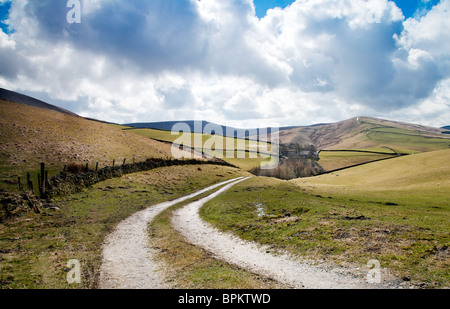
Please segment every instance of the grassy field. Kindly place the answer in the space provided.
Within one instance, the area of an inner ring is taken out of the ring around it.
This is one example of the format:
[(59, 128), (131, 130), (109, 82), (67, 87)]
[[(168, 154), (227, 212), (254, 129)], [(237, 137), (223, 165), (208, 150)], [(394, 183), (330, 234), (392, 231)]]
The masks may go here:
[[(136, 212), (152, 205), (179, 197), (216, 183), (240, 176), (242, 172), (233, 168), (208, 165), (195, 166), (171, 167), (157, 169), (142, 173), (132, 174), (100, 183), (80, 193), (53, 199), (60, 210), (45, 210), (43, 214), (30, 214), (9, 221), (0, 225), (0, 259), (1, 287), (5, 289), (26, 289), (97, 288), (101, 258), (101, 246), (105, 236), (121, 221)], [(71, 258), (81, 261), (82, 277), (82, 285), (70, 285), (66, 282), (67, 270), (67, 263)], [(235, 269), (231, 269), (215, 261), (211, 261), (224, 272), (240, 272)], [(198, 273), (199, 277), (208, 275)]]
[(369, 260), (376, 259), (393, 275), (421, 288), (450, 287), (450, 237), (448, 225), (450, 221), (450, 170), (449, 161), (450, 149), (388, 160), (317, 177), (286, 182), (267, 178), (253, 178), (207, 204), (202, 210), (202, 217), (221, 229), (233, 232), (243, 238), (285, 250), (309, 260), (348, 266), (352, 265), (363, 269)]
[[(262, 161), (268, 161), (265, 156), (264, 158), (257, 152), (266, 153), (266, 150), (271, 150), (271, 146), (269, 143), (252, 140), (241, 139), (196, 133), (189, 133), (186, 141), (188, 146), (193, 147), (197, 150), (201, 151), (210, 156), (220, 158), (232, 164), (245, 170), (250, 170), (255, 167), (260, 165)], [(152, 139), (160, 140), (170, 142), (172, 143), (178, 141), (182, 134), (172, 135), (170, 131), (147, 129), (133, 129), (128, 131)], [(232, 155), (231, 156), (226, 152), (228, 148), (233, 149)], [(230, 147), (227, 145), (234, 145)]]
[(436, 196), (445, 196), (450, 185), (450, 166), (448, 163), (450, 160), (450, 150), (435, 151), (417, 154), (380, 162), (377, 162), (328, 175), (324, 175), (307, 179), (301, 179), (294, 181), (297, 183), (311, 185), (317, 188), (332, 188), (348, 190), (356, 193), (360, 190), (374, 192), (379, 192), (390, 191), (397, 192), (406, 191), (412, 193), (412, 191), (429, 191)]
[(99, 161), (100, 167), (111, 165), (113, 160), (120, 163), (125, 158), (130, 162), (134, 159), (139, 162), (150, 158), (168, 158), (172, 156), (169, 146), (123, 130), (117, 126), (102, 123), (39, 108), (32, 107), (0, 100), (0, 180), (0, 187), (9, 190), (17, 190), (17, 176), (26, 179), (26, 172), (31, 172), (35, 181), (40, 162), (45, 162), (50, 175), (58, 173), (63, 169), (64, 165), (72, 162), (81, 163), (89, 163), (92, 167)]
[(323, 167), (325, 171), (331, 171), (347, 167), (370, 162), (374, 161), (393, 157), (395, 153), (389, 154), (379, 154), (367, 152), (354, 151), (340, 151), (335, 151), (320, 152), (320, 159), (318, 163)]
[(374, 128), (366, 135), (371, 142), (388, 146), (399, 152), (411, 153), (432, 151), (450, 148), (450, 139), (440, 138), (436, 136), (432, 137), (429, 135), (421, 135), (420, 132), (398, 128), (386, 127), (381, 128)]

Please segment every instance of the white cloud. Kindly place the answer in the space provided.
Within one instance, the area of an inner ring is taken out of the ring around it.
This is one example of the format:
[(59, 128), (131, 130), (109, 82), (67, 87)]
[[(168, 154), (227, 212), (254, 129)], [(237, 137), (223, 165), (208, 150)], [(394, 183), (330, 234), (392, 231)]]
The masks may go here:
[(217, 0), (138, 1), (112, 0), (86, 0), (81, 24), (68, 24), (65, 19), (67, 11), (64, 0), (14, 0), (9, 22), (15, 32), (9, 36), (0, 32), (0, 86), (23, 92), (44, 93), (54, 101), (68, 100), (66, 107), (87, 116), (118, 122), (201, 119), (244, 126), (277, 122), (282, 125), (307, 124), (340, 120), (362, 114), (389, 117), (393, 115), (417, 122), (434, 122), (441, 126), (443, 118), (430, 110), (446, 115), (448, 92), (450, 37), (449, 0), (444, 0), (421, 18), (404, 20), (401, 11), (389, 0), (298, 0), (286, 9), (269, 10), (267, 16), (260, 21), (256, 16), (252, 0), (221, 1)]

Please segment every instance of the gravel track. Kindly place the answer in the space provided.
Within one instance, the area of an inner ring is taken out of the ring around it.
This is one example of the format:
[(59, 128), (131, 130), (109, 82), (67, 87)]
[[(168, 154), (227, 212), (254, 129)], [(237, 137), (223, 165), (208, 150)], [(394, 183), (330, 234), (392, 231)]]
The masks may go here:
[(207, 192), (235, 180), (233, 179), (209, 187), (199, 191), (175, 200), (159, 204), (148, 208), (133, 215), (120, 223), (110, 235), (106, 239), (103, 246), (103, 259), (100, 271), (100, 281), (99, 285), (101, 289), (157, 289), (166, 288), (163, 283), (158, 272), (158, 265), (154, 262), (155, 250), (150, 248), (148, 233), (148, 225), (159, 213), (172, 206)]

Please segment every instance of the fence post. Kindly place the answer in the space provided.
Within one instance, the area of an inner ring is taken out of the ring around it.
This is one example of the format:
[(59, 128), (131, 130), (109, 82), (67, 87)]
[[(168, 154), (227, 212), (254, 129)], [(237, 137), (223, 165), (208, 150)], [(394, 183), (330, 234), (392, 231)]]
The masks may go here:
[(40, 166), (41, 166), (40, 181), (40, 189), (41, 193), (40, 195), (42, 199), (45, 195), (46, 188), (45, 185), (45, 163), (41, 163)]
[(30, 174), (31, 173), (27, 172), (27, 183), (28, 191), (32, 191), (32, 186), (31, 181)]

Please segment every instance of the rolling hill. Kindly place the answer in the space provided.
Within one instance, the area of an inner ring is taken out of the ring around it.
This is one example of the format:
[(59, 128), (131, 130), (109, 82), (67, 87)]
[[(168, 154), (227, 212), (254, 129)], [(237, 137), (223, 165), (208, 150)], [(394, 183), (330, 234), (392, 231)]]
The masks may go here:
[[(320, 163), (327, 172), (369, 162), (396, 157), (397, 155), (431, 151), (442, 149), (448, 149), (450, 145), (450, 136), (443, 134), (441, 129), (406, 123), (367, 117), (358, 117), (339, 122), (299, 127), (285, 127), (279, 129), (280, 143), (285, 144), (295, 143), (305, 145), (313, 145), (320, 150)], [(170, 132), (175, 122), (158, 122), (156, 123), (143, 123), (125, 124), (134, 132), (150, 138), (172, 142), (176, 139)], [(207, 124), (219, 129), (215, 132), (219, 135), (224, 134), (234, 138), (238, 132), (247, 139), (256, 140), (261, 136), (251, 134), (251, 131), (224, 126), (204, 121), (198, 122), (196, 126), (194, 121), (184, 121), (193, 133), (200, 134)], [(233, 160), (233, 164), (240, 166), (247, 169), (259, 164), (259, 161), (242, 160)], [(252, 150), (258, 149), (253, 145)], [(226, 134), (227, 130), (232, 134)]]
[(367, 117), (358, 117), (335, 123), (296, 128), (280, 131), (280, 139), (282, 143), (287, 143), (314, 144), (318, 149), (327, 150), (364, 149), (384, 148), (388, 147), (399, 151), (408, 153), (429, 151), (448, 148), (450, 142), (449, 138), (441, 133), (442, 129), (406, 123)]
[[(179, 138), (171, 134), (172, 127), (179, 122), (171, 121), (114, 125), (100, 120), (83, 118), (71, 112), (24, 95), (0, 88), (1, 112), (2, 122), (0, 127), (2, 170), (15, 170), (20, 166), (30, 167), (41, 161), (49, 161), (58, 166), (72, 161), (105, 163), (114, 159), (118, 160), (156, 156), (171, 157), (170, 144)], [(400, 154), (409, 154), (450, 148), (450, 137), (445, 128), (436, 128), (369, 117), (358, 117), (338, 122), (305, 126), (279, 128), (280, 143), (285, 144), (291, 143), (313, 145), (320, 150), (320, 163), (327, 172), (356, 165), (395, 157)], [(230, 163), (247, 170), (259, 165), (263, 159), (251, 157), (262, 145), (264, 149), (270, 149), (271, 145), (263, 142), (260, 134), (262, 129), (240, 129), (203, 121), (180, 121), (186, 124), (192, 133), (192, 139), (208, 128), (217, 136), (225, 135), (224, 143), (220, 140), (214, 145), (215, 149), (207, 154), (211, 156), (222, 157), (227, 143), (235, 139), (236, 149), (234, 158), (228, 158)], [(204, 143), (211, 140), (212, 135), (204, 135), (200, 138)], [(239, 143), (246, 139), (245, 146)]]
[(61, 171), (64, 165), (73, 162), (106, 165), (111, 165), (113, 159), (120, 163), (123, 159), (140, 161), (149, 158), (167, 158), (171, 157), (170, 145), (158, 142), (130, 132), (124, 131), (120, 127), (95, 121), (88, 120), (71, 114), (53, 110), (49, 108), (43, 108), (0, 100), (0, 178), (4, 180), (0, 185), (15, 181), (18, 176), (23, 176), (28, 171), (37, 170), (40, 162), (46, 162), (50, 173)]
[(306, 184), (326, 188), (346, 188), (346, 190), (358, 190), (374, 192), (387, 191), (400, 191), (411, 192), (419, 190), (430, 190), (436, 195), (440, 194), (449, 196), (450, 192), (450, 157), (450, 149), (445, 150), (440, 150), (400, 157), (390, 160), (372, 163), (326, 175), (317, 176), (312, 178), (297, 180), (296, 182), (300, 184)]
[(67, 114), (74, 116), (78, 116), (72, 112), (62, 108), (49, 104), (37, 99), (15, 92), (0, 88), (0, 100), (3, 100), (16, 103), (20, 103), (26, 105), (50, 110)]
[(320, 151), (320, 163), (326, 172), (366, 163), (395, 157), (400, 155), (432, 151), (450, 148), (450, 135), (442, 133), (442, 129), (412, 124), (369, 117), (358, 117), (339, 122), (294, 128), (280, 131), (280, 141), (285, 144), (294, 143), (315, 145)]
[(228, 137), (237, 138), (258, 139), (260, 134), (269, 134), (272, 132), (272, 128), (264, 128), (244, 129), (238, 128), (222, 125), (207, 121), (186, 120), (184, 121), (172, 121), (160, 122), (138, 123), (134, 123), (124, 124), (124, 126), (131, 127), (137, 129), (149, 129), (165, 131), (171, 131), (175, 124), (182, 123), (187, 125), (192, 133), (203, 133), (205, 132), (210, 133), (214, 132), (216, 135)]

